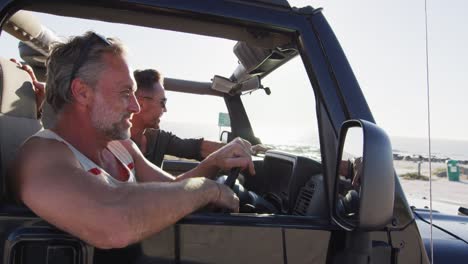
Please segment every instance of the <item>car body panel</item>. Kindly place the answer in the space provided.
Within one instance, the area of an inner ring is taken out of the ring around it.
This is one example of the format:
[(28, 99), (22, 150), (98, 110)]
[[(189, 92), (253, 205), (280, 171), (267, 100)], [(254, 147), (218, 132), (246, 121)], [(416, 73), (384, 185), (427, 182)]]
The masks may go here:
[[(436, 220), (432, 229), (433, 249), (434, 250), (433, 254), (435, 263), (465, 263), (468, 258), (468, 250), (466, 250), (468, 243), (441, 229), (436, 226), (442, 222)], [(418, 217), (416, 221), (421, 232), (426, 250), (430, 257), (431, 251), (431, 244), (430, 240), (431, 236), (430, 231), (430, 225), (427, 220), (422, 220)], [(446, 222), (445, 225), (451, 226), (455, 226), (458, 224), (454, 223)], [(466, 232), (466, 220), (465, 223), (465, 229), (460, 233)], [(462, 226), (457, 228), (460, 231)], [(453, 228), (450, 229), (454, 230)]]
[[(432, 221), (433, 225), (432, 230), (433, 248), (434, 262), (449, 263), (465, 263), (468, 258), (468, 252), (466, 248), (468, 244), (468, 216), (447, 215), (436, 211), (432, 213)], [(421, 210), (415, 209), (416, 222), (422, 235), (425, 247), (428, 254), (431, 254), (431, 235), (430, 220), (431, 218), (429, 210)]]
[[(432, 222), (434, 227), (457, 239), (461, 240), (468, 244), (468, 216), (463, 216), (451, 215), (440, 213), (436, 211), (433, 211), (432, 216)], [(424, 226), (423, 223), (429, 223), (431, 218), (429, 210), (414, 210), (418, 220), (418, 226)], [(424, 228), (425, 232), (427, 230)]]

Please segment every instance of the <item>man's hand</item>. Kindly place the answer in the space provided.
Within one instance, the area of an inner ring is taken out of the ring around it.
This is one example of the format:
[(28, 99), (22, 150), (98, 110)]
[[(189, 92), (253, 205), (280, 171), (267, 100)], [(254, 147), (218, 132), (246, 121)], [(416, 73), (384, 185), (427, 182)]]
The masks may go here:
[(360, 157), (350, 160), (343, 160), (340, 162), (339, 171), (339, 175), (345, 176), (345, 178), (350, 179), (351, 179), (352, 183), (352, 186), (357, 187), (360, 185), (360, 180), (362, 173), (362, 157)]
[(362, 157), (358, 157), (360, 158), (356, 158), (353, 163), (353, 169), (354, 173), (352, 181), (352, 186), (357, 187), (360, 185), (360, 180), (362, 173)]
[(252, 155), (263, 154), (267, 151), (272, 149), (271, 147), (267, 147), (267, 146), (260, 144), (256, 144), (258, 145), (255, 145), (251, 147), (251, 151)]
[(217, 199), (213, 202), (213, 206), (214, 205), (221, 208), (226, 208), (232, 212), (239, 212), (239, 199), (235, 193), (227, 186), (223, 184), (215, 182), (213, 182), (217, 185), (218, 189), (218, 194)]
[(210, 165), (222, 170), (226, 171), (232, 168), (240, 167), (243, 170), (248, 169), (251, 175), (255, 174), (255, 171), (251, 155), (251, 144), (247, 141), (241, 138), (237, 138), (232, 141), (226, 145), (209, 155), (202, 163), (205, 163), (205, 165)]
[(30, 76), (32, 80), (33, 85), (33, 89), (36, 97), (37, 112), (40, 113), (42, 112), (42, 107), (45, 100), (45, 84), (38, 81), (32, 69), (29, 65), (23, 65), (15, 59), (11, 58), (10, 61), (17, 64), (19, 68), (20, 68), (27, 72)]

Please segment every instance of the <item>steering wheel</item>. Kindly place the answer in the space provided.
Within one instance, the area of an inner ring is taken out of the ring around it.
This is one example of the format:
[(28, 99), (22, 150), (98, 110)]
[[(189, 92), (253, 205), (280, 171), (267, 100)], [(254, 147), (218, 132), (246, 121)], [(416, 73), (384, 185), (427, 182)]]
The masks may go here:
[[(221, 183), (227, 186), (232, 190), (238, 195), (239, 199), (244, 200), (250, 199), (248, 195), (248, 192), (244, 189), (242, 185), (239, 184), (238, 183), (236, 187), (236, 181), (240, 173), (241, 168), (240, 167), (236, 167), (231, 169), (228, 176), (226, 177), (225, 175), (220, 177), (216, 180), (219, 183)], [(213, 208), (213, 207), (208, 205), (196, 211), (199, 213), (215, 212), (216, 213), (229, 213), (230, 211), (226, 209), (217, 208)]]
[[(255, 212), (264, 213), (277, 213), (278, 211), (273, 205), (260, 196), (251, 191), (246, 190), (240, 183), (235, 184), (239, 175), (241, 168), (237, 167), (231, 169), (229, 174), (224, 182), (224, 184), (233, 190), (240, 199), (241, 207), (239, 211), (249, 213), (257, 213)], [(227, 212), (224, 209), (223, 212)]]
[(230, 170), (230, 173), (224, 183), (227, 187), (228, 186), (232, 191), (234, 187), (234, 185), (239, 175), (241, 168), (239, 167), (235, 167)]

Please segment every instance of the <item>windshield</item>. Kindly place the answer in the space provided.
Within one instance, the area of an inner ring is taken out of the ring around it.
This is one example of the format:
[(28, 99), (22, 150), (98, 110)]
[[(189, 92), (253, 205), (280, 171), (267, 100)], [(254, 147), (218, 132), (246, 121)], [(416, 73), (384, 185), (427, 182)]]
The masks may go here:
[[(249, 114), (249, 119), (253, 128), (255, 135), (261, 139), (263, 143), (278, 149), (304, 156), (310, 157), (316, 160), (320, 160), (320, 154), (316, 112), (315, 106), (314, 93), (301, 59), (296, 57), (267, 76), (262, 81), (262, 86), (270, 88), (271, 94), (267, 95), (264, 91), (258, 90), (251, 93), (247, 93), (242, 96), (245, 108)], [(259, 102), (261, 102), (261, 111), (257, 110), (260, 108)]]

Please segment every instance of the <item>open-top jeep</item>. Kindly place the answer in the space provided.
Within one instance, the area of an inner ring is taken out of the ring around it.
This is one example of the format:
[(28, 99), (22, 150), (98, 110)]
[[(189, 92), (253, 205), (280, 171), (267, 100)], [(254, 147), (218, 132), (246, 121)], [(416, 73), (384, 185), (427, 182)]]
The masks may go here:
[[(408, 204), (393, 167), (390, 141), (384, 132), (374, 124), (374, 119), (344, 53), (320, 9), (310, 7), (294, 8), (283, 0), (126, 1), (23, 1), (1, 0), (0, 5), (2, 40), (9, 34), (20, 40), (19, 47), (21, 58), (33, 67), (39, 79), (44, 79), (46, 56), (52, 43), (62, 39), (46, 28), (83, 22), (110, 25), (118, 32), (131, 33), (135, 41), (145, 43), (149, 34), (161, 34), (160, 41), (144, 47), (145, 60), (156, 61), (155, 66), (164, 64), (163, 55), (157, 53), (165, 36), (159, 29), (187, 33), (192, 38), (211, 36), (210, 41), (229, 40), (235, 55), (226, 65), (237, 65), (221, 76), (217, 70), (227, 66), (216, 61), (216, 49), (200, 60), (196, 55), (195, 43), (174, 41), (172, 51), (165, 51), (182, 66), (179, 76), (165, 78), (165, 86), (176, 106), (176, 94), (184, 93), (192, 103), (183, 108), (191, 122), (197, 122), (200, 115), (197, 104), (212, 104), (206, 114), (216, 116), (220, 105), (229, 115), (231, 130), (225, 134), (227, 140), (242, 136), (253, 144), (268, 143), (268, 135), (276, 134), (281, 142), (303, 143), (306, 147), (279, 147), (253, 159), (258, 174), (242, 176), (243, 184), (234, 187), (241, 201), (241, 213), (227, 213), (202, 210), (189, 215), (171, 227), (139, 243), (122, 249), (104, 250), (93, 247), (45, 222), (27, 208), (16, 203), (8, 189), (9, 167), (20, 144), (37, 131), (52, 126), (54, 115), (46, 105), (42, 120), (37, 119), (35, 99), (30, 77), (7, 58), (3, 46), (0, 63), (0, 164), (2, 183), (2, 201), (0, 209), (0, 238), (2, 263), (301, 263), (429, 263), (424, 241), (429, 249), (427, 212), (420, 211), (415, 215)], [(456, 235), (438, 226), (434, 228), (435, 262), (460, 263), (468, 260), (468, 236)], [(359, 185), (353, 185), (349, 176), (342, 173), (343, 164), (351, 165), (354, 157), (361, 161)], [(176, 174), (194, 167), (194, 161), (166, 160), (162, 169)], [(183, 64), (191, 67), (212, 69), (211, 75), (202, 81), (192, 76), (183, 77)], [(41, 25), (38, 14), (63, 21), (55, 25)], [(454, 221), (466, 225), (461, 216)], [(190, 117), (193, 110), (199, 117)], [(133, 67), (144, 67), (137, 63)]]

